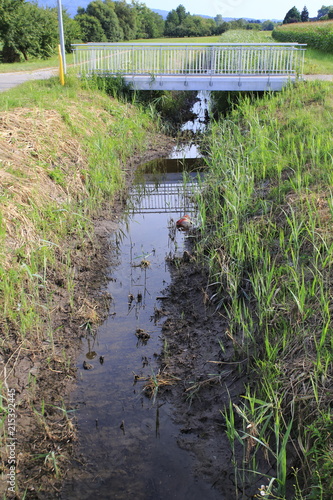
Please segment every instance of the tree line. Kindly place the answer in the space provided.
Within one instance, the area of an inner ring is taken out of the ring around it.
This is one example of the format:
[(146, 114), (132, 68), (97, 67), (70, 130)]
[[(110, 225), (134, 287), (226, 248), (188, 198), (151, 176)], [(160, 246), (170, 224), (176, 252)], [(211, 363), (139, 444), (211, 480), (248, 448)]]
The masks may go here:
[[(247, 21), (242, 19), (226, 22), (219, 13), (214, 19), (190, 14), (182, 4), (169, 12), (165, 21), (159, 14), (137, 0), (131, 0), (131, 4), (123, 0), (116, 1), (110, 0), (93, 0), (84, 8), (79, 8), (73, 20), (63, 9), (63, 20), (66, 52), (70, 52), (74, 42), (111, 42), (168, 37), (193, 37), (219, 35), (230, 29), (242, 29), (273, 30), (277, 24), (269, 20), (262, 22), (258, 20)], [(5, 62), (15, 62), (33, 57), (47, 58), (55, 53), (58, 43), (58, 17), (56, 8), (40, 8), (37, 3), (25, 0), (0, 0), (0, 61)], [(301, 14), (294, 6), (286, 15), (283, 23), (288, 23), (310, 20), (305, 6)], [(328, 7), (323, 6), (318, 12), (318, 19), (333, 16), (333, 6)]]
[[(242, 19), (229, 22), (225, 22), (220, 14), (213, 18), (205, 18), (197, 15), (193, 15), (186, 11), (184, 6), (180, 4), (177, 8), (170, 11), (166, 19), (137, 0), (133, 0), (129, 3), (124, 0), (117, 1), (109, 0), (93, 0), (84, 8), (79, 8), (73, 20), (63, 8), (63, 21), (66, 52), (70, 52), (73, 43), (110, 42), (167, 37), (188, 37), (219, 35), (229, 29), (273, 29), (275, 24), (269, 21), (265, 23), (255, 22), (248, 22)], [(23, 59), (27, 60), (32, 57), (47, 58), (54, 54), (59, 42), (57, 8), (39, 7), (37, 3), (25, 0), (0, 0), (0, 62), (17, 62)]]
[[(163, 36), (165, 23), (162, 17), (150, 9), (144, 4), (134, 0), (129, 5), (123, 0), (117, 2), (110, 0), (96, 0), (89, 3), (86, 9), (80, 8), (73, 20), (63, 8), (63, 22), (66, 53), (70, 52), (72, 43), (79, 42), (115, 42), (143, 38), (155, 38)], [(58, 14), (56, 8), (40, 7), (35, 3), (24, 0), (0, 0), (0, 61), (5, 62), (15, 62), (33, 57), (47, 58), (54, 54), (59, 43), (58, 26)]]
[(306, 5), (301, 12), (294, 6), (288, 11), (283, 21), (283, 24), (288, 24), (302, 22), (314, 21), (318, 21), (330, 19), (333, 19), (333, 5), (329, 6), (323, 6), (317, 12), (317, 17), (313, 19), (309, 19), (309, 13)]

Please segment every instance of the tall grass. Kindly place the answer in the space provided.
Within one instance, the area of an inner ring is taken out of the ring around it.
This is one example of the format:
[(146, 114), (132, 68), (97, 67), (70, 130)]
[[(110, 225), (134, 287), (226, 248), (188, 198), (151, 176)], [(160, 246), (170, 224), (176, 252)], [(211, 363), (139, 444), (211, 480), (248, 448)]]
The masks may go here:
[(220, 40), (221, 43), (275, 43), (272, 37), (272, 32), (268, 31), (246, 30), (237, 29), (235, 30), (229, 30), (222, 34)]
[[(235, 449), (244, 447), (243, 463), (236, 463), (239, 483), (248, 484), (250, 478), (238, 474), (240, 470), (258, 471), (265, 456), (276, 470), (266, 479), (269, 492), (285, 499), (288, 475), (299, 467), (297, 498), (331, 498), (331, 477), (328, 472), (331, 461), (332, 440), (329, 419), (332, 398), (329, 386), (333, 371), (331, 308), (332, 264), (333, 252), (331, 191), (333, 158), (332, 141), (333, 132), (332, 115), (333, 110), (332, 85), (303, 83), (285, 90), (277, 95), (267, 95), (258, 101), (242, 98), (226, 120), (213, 124), (208, 139), (210, 145), (209, 172), (205, 189), (200, 200), (203, 224), (200, 249), (211, 270), (211, 282), (220, 287), (220, 301), (214, 297), (220, 309), (228, 316), (230, 324), (228, 334), (235, 338), (235, 356), (250, 358), (249, 371), (256, 374), (257, 383), (248, 388), (243, 403), (232, 408), (243, 420), (243, 427), (232, 430), (240, 439), (232, 438), (233, 457), (237, 456)], [(229, 436), (234, 423), (230, 406), (225, 411)], [(326, 442), (314, 439), (321, 431), (327, 436)], [(227, 292), (230, 301), (223, 300)], [(247, 429), (255, 429), (254, 436)]]
[[(124, 186), (126, 173), (124, 166), (134, 151), (138, 152), (146, 147), (148, 135), (156, 130), (148, 114), (130, 105), (113, 100), (93, 87), (95, 82), (69, 79), (64, 89), (55, 78), (48, 81), (31, 82), (0, 95), (0, 104), (4, 121), (11, 120), (13, 129), (12, 138), (21, 154), (15, 153), (8, 144), (4, 135), (2, 142), (8, 156), (2, 163), (2, 234), (0, 251), (3, 257), (0, 268), (0, 297), (2, 308), (3, 327), (8, 326), (8, 331), (14, 328), (23, 340), (34, 332), (39, 337), (39, 317), (43, 317), (43, 303), (50, 292), (49, 275), (57, 266), (57, 274), (66, 280), (73, 255), (62, 255), (61, 248), (70, 235), (89, 242), (92, 229), (91, 216), (106, 199), (111, 200)], [(16, 120), (10, 117), (15, 109)], [(8, 248), (9, 234), (12, 244)]]

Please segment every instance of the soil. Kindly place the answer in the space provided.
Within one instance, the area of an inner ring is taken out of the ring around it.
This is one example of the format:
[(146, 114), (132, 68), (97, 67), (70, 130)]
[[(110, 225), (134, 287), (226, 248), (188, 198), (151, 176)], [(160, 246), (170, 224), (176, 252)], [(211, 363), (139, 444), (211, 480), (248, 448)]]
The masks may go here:
[(174, 419), (180, 426), (180, 434), (177, 441), (180, 447), (194, 453), (196, 466), (193, 474), (206, 478), (214, 488), (222, 494), (221, 498), (230, 499), (236, 496), (234, 471), (231, 448), (227, 438), (225, 419), (223, 415), (224, 408), (229, 408), (229, 400), (238, 405), (240, 396), (244, 391), (244, 386), (247, 381), (246, 369), (248, 360), (243, 356), (234, 356), (237, 348), (228, 334), (228, 321), (217, 309), (210, 297), (214, 291), (207, 288), (208, 276), (204, 269), (196, 264), (194, 255), (190, 252), (185, 252), (181, 261), (170, 263), (172, 282), (167, 291), (167, 299), (163, 301), (167, 317), (163, 327), (164, 350), (160, 357), (161, 371), (178, 382), (169, 386), (159, 398), (168, 400), (175, 408)]
[[(63, 288), (61, 276), (48, 276), (54, 287), (53, 320), (54, 348), (51, 355), (47, 345), (27, 351), (17, 344), (12, 350), (3, 351), (0, 359), (9, 390), (15, 389), (16, 417), (16, 495), (8, 493), (7, 477), (1, 482), (0, 495), (9, 498), (21, 499), (26, 491), (26, 499), (54, 499), (60, 496), (62, 478), (66, 476), (66, 466), (73, 452), (76, 430), (64, 401), (75, 385), (76, 376), (75, 361), (86, 328), (96, 328), (107, 315), (110, 297), (104, 292), (112, 254), (109, 244), (109, 234), (117, 228), (117, 221), (124, 207), (125, 193), (121, 193), (112, 207), (105, 207), (94, 220), (95, 237), (83, 247), (75, 241), (66, 242), (76, 249), (74, 303), (70, 302), (67, 291)], [(161, 372), (173, 377), (176, 382), (159, 394), (160, 400), (167, 399), (175, 407), (174, 420), (180, 424), (179, 446), (191, 452), (196, 458), (195, 474), (206, 477), (223, 498), (235, 498), (235, 481), (231, 450), (226, 434), (226, 423), (222, 413), (231, 401), (238, 404), (246, 382), (247, 359), (239, 354), (235, 357), (237, 346), (228, 334), (228, 321), (210, 300), (213, 290), (207, 288), (207, 272), (199, 266), (190, 249), (179, 262), (169, 262), (173, 280), (162, 306), (167, 317), (163, 325), (164, 351), (160, 354)], [(174, 143), (171, 139), (162, 136), (144, 157), (135, 158), (128, 167), (128, 183), (130, 184), (135, 168), (140, 164), (167, 154)], [(2, 473), (7, 476), (10, 464), (8, 453), (3, 451)]]

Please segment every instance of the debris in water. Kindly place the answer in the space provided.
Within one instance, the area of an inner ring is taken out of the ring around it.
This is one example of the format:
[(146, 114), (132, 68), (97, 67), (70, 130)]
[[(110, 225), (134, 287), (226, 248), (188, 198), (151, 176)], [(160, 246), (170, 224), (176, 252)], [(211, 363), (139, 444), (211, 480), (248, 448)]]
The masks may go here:
[(146, 259), (142, 259), (139, 264), (132, 264), (133, 267), (139, 267), (143, 269), (150, 267), (150, 261)]
[(140, 328), (137, 328), (136, 331), (136, 335), (138, 338), (139, 339), (143, 341), (147, 341), (150, 337), (149, 333), (144, 330)]
[(192, 227), (193, 223), (189, 215), (184, 215), (183, 217), (176, 221), (176, 226), (179, 230), (183, 231), (187, 231)]
[(93, 365), (90, 364), (85, 361), (83, 361), (83, 367), (86, 371), (87, 370), (93, 369)]
[(128, 303), (130, 304), (132, 303), (134, 299), (134, 296), (131, 292), (128, 296)]

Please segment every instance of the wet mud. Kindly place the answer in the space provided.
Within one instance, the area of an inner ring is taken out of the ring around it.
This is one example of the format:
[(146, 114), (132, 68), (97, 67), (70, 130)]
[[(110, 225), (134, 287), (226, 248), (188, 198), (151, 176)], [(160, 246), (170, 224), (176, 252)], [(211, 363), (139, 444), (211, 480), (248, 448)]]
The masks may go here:
[[(168, 500), (224, 500), (236, 497), (236, 479), (223, 411), (230, 401), (238, 403), (246, 382), (246, 359), (236, 359), (234, 341), (228, 337), (228, 323), (211, 299), (214, 291), (208, 285), (208, 271), (198, 264), (194, 249), (200, 223), (192, 193), (182, 191), (197, 179), (205, 162), (197, 158), (198, 150), (191, 144), (186, 147), (176, 148), (165, 159), (143, 165), (138, 171), (129, 195), (127, 205), (113, 227), (108, 227), (109, 263), (105, 292), (110, 299), (109, 311), (101, 327), (91, 335), (87, 331), (77, 363), (77, 389), (71, 393), (69, 404), (75, 411), (78, 440), (59, 496), (63, 499), (105, 499)], [(191, 227), (177, 227), (176, 220), (189, 213)], [(252, 498), (254, 488), (241, 498)]]
[[(138, 171), (138, 182), (130, 192), (128, 211), (110, 236), (112, 263), (109, 267), (107, 292), (111, 301), (107, 319), (94, 335), (87, 335), (83, 342), (82, 353), (78, 360), (78, 387), (72, 394), (70, 404), (75, 410), (78, 429), (78, 444), (75, 448), (75, 457), (70, 466), (60, 498), (81, 499), (100, 498), (111, 498), (128, 499), (221, 499), (221, 495), (200, 472), (196, 473), (194, 458), (177, 438), (181, 428), (174, 417), (174, 402), (161, 398), (165, 388), (178, 384), (181, 379), (178, 375), (168, 374), (168, 367), (160, 361), (163, 348), (163, 325), (170, 323), (170, 311), (165, 307), (169, 295), (164, 288), (171, 285), (170, 265), (187, 253), (188, 233), (176, 229), (176, 219), (185, 211), (194, 214), (193, 199), (183, 187), (183, 172), (179, 170), (181, 162), (174, 160), (163, 165), (167, 169), (156, 173), (155, 168), (161, 169), (161, 162), (146, 166), (145, 172)], [(192, 181), (198, 174), (191, 170), (187, 174)], [(187, 180), (186, 189), (193, 183)]]
[[(95, 238), (83, 248), (74, 241), (67, 242), (76, 248), (75, 271), (76, 295), (72, 304), (61, 284), (61, 276), (53, 276), (55, 297), (54, 328), (59, 331), (52, 358), (42, 363), (40, 350), (29, 359), (19, 351), (11, 364), (11, 352), (4, 361), (10, 370), (8, 380), (19, 396), (20, 412), (17, 472), (21, 489), (27, 499), (60, 499), (193, 500), (221, 500), (235, 498), (235, 480), (230, 447), (226, 435), (225, 421), (221, 411), (231, 398), (236, 404), (244, 389), (246, 360), (235, 360), (233, 340), (228, 337), (226, 320), (210, 300), (213, 291), (208, 287), (207, 271), (199, 266), (194, 251), (196, 228), (199, 224), (192, 196), (182, 193), (184, 160), (184, 152), (175, 150), (169, 155), (172, 141), (162, 137), (145, 158), (136, 158), (128, 168), (128, 192), (121, 194), (112, 207), (105, 207), (94, 220)], [(164, 155), (179, 163), (176, 168), (169, 166), (162, 176), (164, 191), (154, 198), (155, 207), (141, 203), (160, 183), (153, 170), (144, 173), (144, 187), (133, 192), (134, 173), (139, 164)], [(31, 418), (34, 390), (43, 395), (44, 408), (34, 408), (42, 416), (37, 427)], [(194, 221), (193, 231), (177, 231), (175, 220), (188, 213)], [(188, 186), (197, 167), (193, 163), (193, 149), (188, 147), (190, 169), (185, 180)], [(34, 449), (40, 453), (35, 462), (25, 460)], [(134, 200), (134, 204), (126, 205), (126, 199)], [(66, 360), (77, 359), (75, 366)]]

